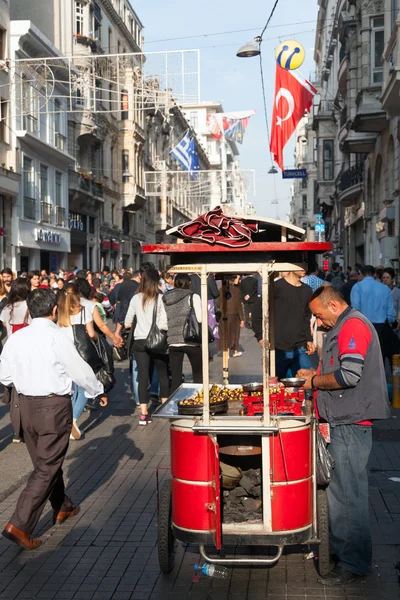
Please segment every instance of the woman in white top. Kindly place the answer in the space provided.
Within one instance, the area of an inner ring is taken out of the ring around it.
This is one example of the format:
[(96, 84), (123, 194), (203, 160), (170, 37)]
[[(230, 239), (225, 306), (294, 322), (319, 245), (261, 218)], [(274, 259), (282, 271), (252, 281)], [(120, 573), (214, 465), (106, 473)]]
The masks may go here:
[(31, 290), (30, 282), (24, 278), (20, 277), (12, 282), (11, 289), (7, 304), (0, 314), (0, 320), (7, 331), (7, 337), (30, 324), (31, 320), (28, 310), (26, 300)]
[[(93, 320), (93, 312), (90, 312), (86, 307), (81, 304), (80, 289), (73, 283), (69, 283), (60, 294), (58, 305), (58, 319), (57, 324), (70, 339), (74, 342), (73, 325), (85, 325), (88, 336), (93, 340), (97, 340), (97, 335), (94, 329)], [(81, 438), (81, 432), (77, 424), (77, 422), (83, 412), (88, 399), (83, 388), (75, 386), (72, 398), (73, 412), (73, 424), (70, 438), (77, 440)]]
[(152, 421), (148, 413), (148, 408), (150, 381), (149, 374), (151, 361), (153, 358), (160, 382), (160, 394), (162, 402), (167, 401), (169, 394), (168, 363), (168, 355), (152, 354), (146, 350), (145, 343), (151, 329), (155, 302), (157, 302), (157, 325), (160, 330), (166, 331), (168, 327), (166, 314), (159, 288), (159, 275), (157, 269), (151, 269), (143, 272), (138, 293), (131, 299), (125, 320), (125, 327), (130, 328), (135, 318), (136, 323), (134, 333), (133, 353), (137, 364), (139, 384), (138, 391), (141, 413), (139, 424), (146, 425)]

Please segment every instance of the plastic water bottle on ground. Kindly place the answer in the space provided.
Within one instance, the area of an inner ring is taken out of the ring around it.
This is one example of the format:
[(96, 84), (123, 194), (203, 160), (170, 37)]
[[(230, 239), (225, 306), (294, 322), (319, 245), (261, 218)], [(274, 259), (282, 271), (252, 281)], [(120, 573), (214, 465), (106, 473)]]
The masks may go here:
[(206, 563), (202, 565), (196, 563), (194, 566), (195, 571), (199, 571), (204, 575), (209, 577), (213, 577), (219, 579), (226, 579), (228, 576), (228, 569), (225, 567)]

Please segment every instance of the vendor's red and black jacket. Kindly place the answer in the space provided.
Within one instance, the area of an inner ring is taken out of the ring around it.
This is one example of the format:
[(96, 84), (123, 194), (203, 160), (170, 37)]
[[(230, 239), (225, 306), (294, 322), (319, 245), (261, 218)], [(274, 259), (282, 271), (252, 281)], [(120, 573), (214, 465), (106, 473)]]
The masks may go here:
[(367, 318), (358, 311), (349, 307), (340, 316), (336, 324), (327, 332), (324, 343), (320, 371), (321, 375), (334, 373), (336, 381), (343, 387), (337, 390), (318, 390), (317, 399), (318, 415), (332, 426), (348, 424), (366, 424), (375, 420), (389, 418), (390, 413), (386, 379), (379, 339), (374, 327)]

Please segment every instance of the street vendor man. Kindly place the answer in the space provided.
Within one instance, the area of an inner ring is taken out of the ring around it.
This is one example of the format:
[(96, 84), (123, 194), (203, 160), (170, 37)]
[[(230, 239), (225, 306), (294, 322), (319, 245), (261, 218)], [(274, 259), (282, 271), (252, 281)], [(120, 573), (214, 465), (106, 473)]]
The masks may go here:
[(344, 585), (367, 573), (371, 565), (372, 551), (368, 504), (368, 480), (367, 465), (372, 446), (372, 425), (374, 420), (390, 418), (390, 413), (386, 379), (378, 335), (372, 323), (361, 313), (348, 305), (340, 293), (332, 286), (318, 288), (311, 298), (310, 308), (319, 325), (328, 330), (324, 342), (321, 362), (317, 371), (300, 369), (296, 375), (306, 378), (305, 388), (315, 390), (317, 416), (319, 420), (329, 423), (330, 436), (329, 451), (335, 461), (332, 478), (327, 490), (331, 543), (337, 561), (336, 565), (328, 575), (317, 579), (319, 583), (327, 586)]

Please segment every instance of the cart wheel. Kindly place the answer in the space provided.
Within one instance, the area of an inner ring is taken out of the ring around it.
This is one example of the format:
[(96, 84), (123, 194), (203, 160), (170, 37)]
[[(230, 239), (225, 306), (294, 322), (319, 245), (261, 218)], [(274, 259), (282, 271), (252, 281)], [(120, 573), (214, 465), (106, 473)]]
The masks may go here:
[(175, 540), (172, 531), (171, 524), (172, 520), (171, 516), (172, 502), (172, 487), (171, 480), (167, 480), (162, 487), (159, 497), (158, 522), (158, 556), (160, 569), (164, 573), (168, 573), (173, 569), (174, 563), (174, 552)]
[(317, 492), (317, 507), (318, 529), (318, 538), (320, 539), (320, 543), (318, 547), (318, 557), (319, 555), (318, 568), (319, 574), (323, 576), (327, 575), (330, 571), (332, 567), (330, 556), (329, 527), (328, 506), (326, 490), (320, 489)]

